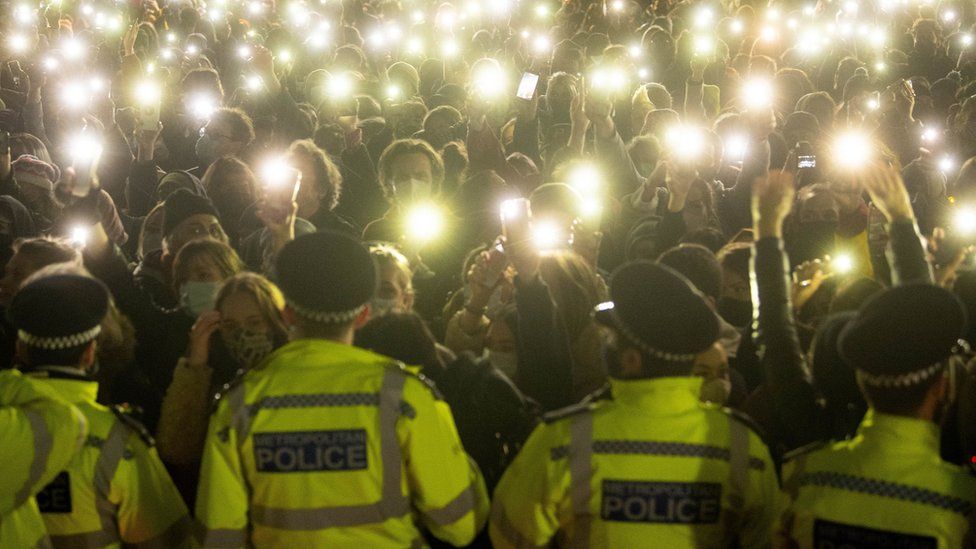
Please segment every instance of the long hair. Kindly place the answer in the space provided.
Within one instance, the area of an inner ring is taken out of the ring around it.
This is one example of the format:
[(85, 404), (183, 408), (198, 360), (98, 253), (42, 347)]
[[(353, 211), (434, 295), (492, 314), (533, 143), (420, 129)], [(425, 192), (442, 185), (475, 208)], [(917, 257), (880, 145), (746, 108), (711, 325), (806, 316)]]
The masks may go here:
[(287, 330), (282, 315), (285, 305), (285, 301), (282, 293), (273, 283), (263, 276), (252, 272), (240, 272), (225, 280), (216, 297), (215, 306), (216, 310), (220, 310), (224, 302), (229, 296), (240, 293), (247, 294), (255, 300), (265, 322), (271, 327), (275, 341), (283, 341), (287, 339)]
[(195, 261), (205, 257), (211, 260), (216, 266), (220, 272), (222, 281), (245, 270), (245, 265), (234, 250), (227, 244), (207, 238), (191, 241), (181, 248), (176, 256), (173, 266), (173, 286), (178, 289), (189, 277), (189, 270)]

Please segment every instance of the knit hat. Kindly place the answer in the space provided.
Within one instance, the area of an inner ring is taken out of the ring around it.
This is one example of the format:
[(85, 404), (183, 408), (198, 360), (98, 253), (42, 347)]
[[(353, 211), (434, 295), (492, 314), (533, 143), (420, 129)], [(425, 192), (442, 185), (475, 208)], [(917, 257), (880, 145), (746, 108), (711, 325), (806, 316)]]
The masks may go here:
[(839, 337), (838, 350), (847, 363), (858, 370), (864, 383), (880, 387), (902, 387), (918, 384), (938, 373), (944, 366), (943, 361), (951, 355), (960, 338), (964, 337), (967, 325), (966, 311), (959, 299), (947, 290), (930, 284), (908, 284), (889, 289), (873, 297), (862, 306), (856, 317), (845, 326)]
[(692, 286), (687, 279), (669, 267), (643, 260), (639, 260), (624, 265), (616, 270), (610, 281), (610, 301), (598, 305), (594, 315), (598, 322), (616, 329), (645, 353), (661, 361), (677, 364), (691, 364), (698, 354), (706, 350), (717, 341), (719, 334), (718, 318), (701, 293)]
[(18, 157), (12, 164), (12, 168), (15, 180), (21, 184), (29, 184), (49, 191), (53, 190), (55, 182), (60, 178), (60, 172), (57, 167), (42, 160), (32, 155), (25, 154)]
[(163, 236), (169, 236), (177, 227), (181, 223), (192, 216), (202, 214), (211, 215), (219, 219), (218, 213), (209, 199), (196, 194), (185, 188), (180, 188), (171, 194), (164, 203), (164, 209)]
[(338, 232), (322, 231), (298, 237), (283, 248), (279, 254), (276, 263), (277, 280), (288, 304), (299, 316), (315, 322), (329, 324), (341, 324), (352, 321), (362, 312), (373, 297), (378, 284), (378, 278), (372, 258), (366, 248), (356, 239)]
[(61, 350), (84, 345), (94, 340), (101, 331), (100, 325), (108, 310), (108, 291), (102, 283), (94, 279), (77, 275), (53, 275), (40, 278), (24, 286), (14, 297), (9, 309), (9, 319), (18, 331), (18, 339), (31, 347), (47, 350)]

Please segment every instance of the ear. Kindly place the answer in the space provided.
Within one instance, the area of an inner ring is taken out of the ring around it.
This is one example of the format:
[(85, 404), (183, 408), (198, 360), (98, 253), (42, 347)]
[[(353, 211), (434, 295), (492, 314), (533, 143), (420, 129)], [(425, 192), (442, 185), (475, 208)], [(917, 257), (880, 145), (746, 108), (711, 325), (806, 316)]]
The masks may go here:
[(643, 371), (642, 356), (640, 352), (633, 348), (627, 348), (622, 351), (620, 355), (620, 364), (622, 376), (627, 378), (640, 377)]
[(371, 308), (369, 304), (367, 304), (361, 313), (359, 313), (354, 321), (354, 330), (359, 330), (370, 320), (371, 316)]
[(15, 343), (15, 352), (16, 356), (22, 364), (28, 364), (28, 357), (27, 348), (26, 344), (18, 338)]
[(84, 370), (90, 370), (96, 359), (97, 351), (97, 341), (92, 341), (81, 355), (79, 366)]
[(294, 310), (288, 305), (286, 305), (282, 312), (282, 319), (286, 327), (291, 327), (297, 325), (297, 316)]

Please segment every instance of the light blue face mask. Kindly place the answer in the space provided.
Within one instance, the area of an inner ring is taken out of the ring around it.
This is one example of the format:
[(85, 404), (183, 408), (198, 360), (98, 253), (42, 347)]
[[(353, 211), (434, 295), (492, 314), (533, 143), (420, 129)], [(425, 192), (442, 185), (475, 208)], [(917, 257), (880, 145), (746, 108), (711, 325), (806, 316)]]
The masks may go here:
[(198, 317), (203, 313), (214, 309), (216, 295), (221, 283), (209, 282), (188, 281), (180, 287), (180, 303), (185, 311), (194, 317)]

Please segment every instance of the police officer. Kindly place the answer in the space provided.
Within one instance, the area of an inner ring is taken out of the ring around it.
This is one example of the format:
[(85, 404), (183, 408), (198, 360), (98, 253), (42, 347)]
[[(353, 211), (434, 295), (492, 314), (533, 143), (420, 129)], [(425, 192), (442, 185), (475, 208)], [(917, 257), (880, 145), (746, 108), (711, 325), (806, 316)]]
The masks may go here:
[(52, 390), (24, 377), (17, 370), (0, 371), (0, 473), (0, 547), (34, 547), (47, 545), (48, 540), (43, 521), (33, 496), (60, 472), (80, 447), (87, 433), (87, 422), (79, 411), (61, 398)]
[(366, 323), (378, 279), (370, 254), (359, 242), (338, 233), (321, 232), (299, 237), (280, 251), (276, 266), (279, 284), (286, 298), (285, 318), (291, 327), (294, 339), (225, 390), (211, 419), (202, 465), (196, 516), (205, 528), (205, 547), (329, 547), (358, 545), (364, 547), (405, 547), (424, 544), (415, 516), (436, 537), (459, 546), (470, 542), (487, 519), (488, 503), (482, 476), (464, 452), (448, 408), (431, 387), (390, 359), (351, 346), (354, 330)]
[(117, 410), (111, 410), (95, 402), (99, 384), (89, 378), (96, 365), (95, 342), (108, 309), (108, 290), (97, 280), (73, 274), (56, 274), (41, 277), (23, 287), (14, 298), (10, 310), (11, 321), (18, 330), (17, 355), (24, 371), (36, 381), (52, 389), (83, 412), (89, 426), (89, 433), (82, 448), (75, 457), (36, 497), (53, 546), (67, 548), (117, 547), (123, 545), (154, 545), (179, 548), (193, 541), (188, 511), (154, 449), (150, 437), (137, 422)]
[(608, 329), (606, 360), (611, 379), (608, 398), (595, 398), (547, 416), (545, 423), (535, 430), (496, 488), (489, 533), (496, 547), (542, 546), (557, 538), (571, 546), (630, 547), (652, 544), (667, 548), (727, 546), (737, 540), (740, 547), (768, 547), (778, 491), (775, 469), (766, 446), (739, 416), (698, 400), (703, 379), (690, 376), (694, 365), (716, 351), (719, 321), (703, 297), (680, 275), (666, 266), (640, 261), (622, 266), (612, 277), (610, 291), (612, 301), (598, 306), (595, 318)]
[(939, 421), (947, 396), (951, 369), (961, 365), (952, 349), (966, 332), (966, 317), (961, 303), (949, 292), (933, 285), (913, 284), (892, 288), (868, 301), (842, 331), (838, 345), (841, 355), (856, 371), (856, 378), (870, 407), (854, 439), (817, 449), (802, 451), (784, 466), (784, 488), (789, 504), (779, 524), (777, 540), (787, 546), (812, 547), (972, 547), (976, 540), (971, 526), (976, 506), (976, 480), (961, 469), (940, 459)]

